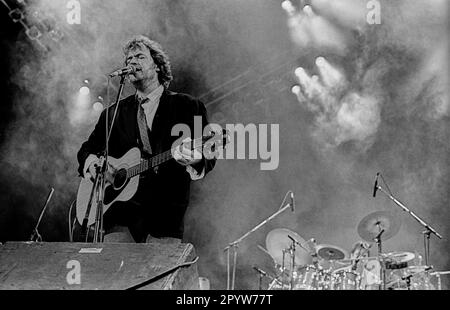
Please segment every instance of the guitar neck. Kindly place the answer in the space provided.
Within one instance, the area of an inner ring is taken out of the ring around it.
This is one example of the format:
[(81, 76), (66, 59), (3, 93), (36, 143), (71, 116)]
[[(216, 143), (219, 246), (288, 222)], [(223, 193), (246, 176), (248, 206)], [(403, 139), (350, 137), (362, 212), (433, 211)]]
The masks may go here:
[[(161, 153), (147, 160), (145, 159), (141, 161), (141, 163), (128, 169), (127, 174), (127, 178), (131, 178), (136, 176), (147, 171), (147, 170), (152, 169), (172, 159), (173, 158), (172, 153), (175, 149)], [(204, 137), (196, 139), (192, 141), (194, 148), (192, 149), (197, 149), (203, 147), (203, 143), (213, 136), (207, 136), (209, 137)]]
[(148, 170), (158, 166), (172, 159), (173, 158), (172, 153), (172, 151), (167, 151), (165, 152), (157, 155), (147, 160), (145, 159), (141, 161), (141, 163), (128, 169), (127, 176), (127, 177), (131, 178), (136, 176), (147, 171)]
[[(173, 158), (172, 154), (175, 149), (173, 149), (157, 155), (149, 159), (145, 159), (141, 160), (141, 163), (128, 169), (127, 172), (127, 178), (131, 178), (136, 176), (147, 171), (156, 167), (172, 159)], [(192, 141), (193, 150), (198, 149), (203, 147), (203, 144), (215, 136), (215, 133), (211, 133), (213, 134), (196, 139)]]

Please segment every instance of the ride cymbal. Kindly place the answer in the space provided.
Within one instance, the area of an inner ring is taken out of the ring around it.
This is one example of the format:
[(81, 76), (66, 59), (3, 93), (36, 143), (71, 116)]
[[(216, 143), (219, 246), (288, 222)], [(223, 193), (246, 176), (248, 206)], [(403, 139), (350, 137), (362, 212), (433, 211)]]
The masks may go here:
[[(295, 247), (295, 262), (296, 266), (301, 266), (306, 265), (311, 263), (312, 258), (308, 250), (307, 251), (308, 247), (306, 242), (301, 236), (294, 232), (288, 229), (282, 228), (273, 230), (267, 235), (266, 240), (266, 246), (267, 250), (276, 262), (277, 264), (285, 266), (289, 270), (292, 263), (292, 255), (289, 249), (293, 246), (293, 241), (289, 237), (289, 236), (298, 242)], [(282, 261), (284, 256), (284, 262)]]
[(362, 219), (358, 226), (358, 232), (361, 238), (369, 242), (374, 242), (382, 230), (383, 232), (380, 239), (383, 241), (390, 239), (398, 233), (400, 229), (401, 223), (399, 219), (390, 212), (383, 211), (379, 211), (371, 214)]

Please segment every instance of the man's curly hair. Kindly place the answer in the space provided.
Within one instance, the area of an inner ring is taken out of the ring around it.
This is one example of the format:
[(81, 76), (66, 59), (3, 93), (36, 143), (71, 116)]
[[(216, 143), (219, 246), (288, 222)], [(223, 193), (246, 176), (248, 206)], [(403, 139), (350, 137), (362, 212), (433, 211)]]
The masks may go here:
[(142, 35), (139, 35), (132, 38), (128, 41), (123, 49), (125, 56), (133, 49), (140, 46), (144, 46), (148, 48), (153, 59), (153, 60), (159, 69), (158, 76), (159, 82), (167, 89), (173, 79), (169, 57), (164, 51), (159, 43), (152, 40), (147, 37)]

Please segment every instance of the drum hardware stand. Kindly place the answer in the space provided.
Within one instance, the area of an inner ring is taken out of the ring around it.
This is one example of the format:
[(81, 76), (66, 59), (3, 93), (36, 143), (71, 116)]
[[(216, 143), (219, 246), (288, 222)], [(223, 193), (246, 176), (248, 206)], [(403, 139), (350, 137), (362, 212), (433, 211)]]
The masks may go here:
[[(294, 202), (294, 198), (293, 200), (294, 195), (292, 191), (289, 191), (286, 195), (283, 201), (279, 210), (271, 216), (259, 224), (251, 230), (238, 239), (228, 245), (224, 250), (227, 254), (227, 290), (235, 290), (235, 280), (237, 257), (237, 249), (240, 243), (251, 234), (279, 215), (289, 208), (295, 213)], [(230, 274), (230, 259), (231, 251), (233, 251), (234, 260), (233, 258), (232, 276)], [(283, 207), (282, 207), (290, 193), (292, 201)]]
[(378, 256), (380, 261), (381, 267), (381, 290), (385, 290), (386, 286), (386, 269), (385, 271), (386, 266), (384, 258), (382, 256), (382, 240), (381, 238), (385, 230), (381, 228), (380, 223), (375, 224), (377, 225), (380, 231), (378, 235), (374, 238), (374, 240), (377, 244), (378, 248)]
[[(392, 201), (404, 211), (408, 213), (426, 229), (423, 233), (424, 235), (425, 258), (425, 263), (427, 267), (430, 263), (430, 235), (432, 234), (436, 235), (439, 239), (443, 239), (443, 237), (434, 229), (429, 225), (413, 212), (410, 210), (390, 193), (389, 193), (382, 187), (378, 185), (377, 184), (376, 189), (379, 190), (389, 197)], [(384, 182), (384, 177), (383, 180)]]
[(296, 244), (295, 240), (292, 241), (292, 245), (290, 248), (290, 252), (292, 259), (291, 269), (290, 278), (290, 290), (293, 290), (294, 288), (294, 279), (295, 261), (295, 253), (296, 249), (295, 244)]
[(407, 286), (407, 290), (411, 290), (411, 279), (413, 275), (409, 275), (405, 277), (402, 277), (402, 280), (406, 281)]
[(441, 276), (444, 275), (450, 275), (450, 271), (444, 271), (442, 272), (434, 272), (429, 275), (434, 276), (436, 276), (438, 281), (438, 290), (442, 290), (442, 281)]
[(264, 277), (268, 277), (267, 273), (255, 266), (254, 265), (253, 269), (256, 270), (259, 275), (259, 290), (262, 290), (262, 281)]
[(290, 251), (288, 250), (290, 249), (283, 249), (282, 251), (283, 255), (282, 262), (282, 273), (284, 273), (285, 269), (285, 260), (286, 252)]
[(51, 188), (51, 190), (42, 209), (37, 223), (30, 238), (30, 241), (33, 242), (41, 242), (43, 241), (42, 237), (38, 231), (38, 228), (42, 219), (43, 216), (50, 201), (55, 190), (53, 189), (55, 188)]

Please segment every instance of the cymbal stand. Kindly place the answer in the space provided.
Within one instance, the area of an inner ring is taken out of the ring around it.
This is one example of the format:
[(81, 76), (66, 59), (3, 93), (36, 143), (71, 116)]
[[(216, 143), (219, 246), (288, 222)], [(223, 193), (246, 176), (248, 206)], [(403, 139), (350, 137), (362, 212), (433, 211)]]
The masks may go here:
[(290, 290), (293, 290), (294, 288), (294, 279), (295, 261), (295, 252), (296, 250), (295, 243), (296, 245), (295, 241), (292, 241), (292, 245), (290, 248), (290, 252), (292, 259), (290, 281)]
[(425, 228), (425, 231), (423, 232), (424, 236), (425, 258), (425, 263), (427, 267), (430, 263), (430, 235), (433, 234), (439, 238), (439, 239), (443, 239), (443, 237), (432, 227), (424, 221), (418, 216), (413, 212), (410, 210), (390, 193), (389, 193), (382, 187), (378, 185), (377, 184), (377, 189), (384, 193), (386, 195), (398, 206), (405, 212), (409, 213), (415, 220)]
[[(250, 235), (256, 231), (270, 221), (275, 218), (289, 208), (291, 208), (294, 212), (294, 207), (293, 202), (289, 203), (283, 207), (283, 203), (284, 204), (289, 194), (293, 195), (292, 191), (289, 191), (286, 195), (283, 201), (279, 210), (271, 216), (259, 224), (251, 230), (238, 239), (228, 245), (224, 250), (227, 254), (227, 290), (234, 290), (235, 286), (235, 279), (237, 259), (237, 249), (240, 243)], [(234, 258), (232, 270), (232, 276), (230, 273), (230, 257), (232, 251)]]
[(374, 238), (374, 240), (377, 244), (378, 248), (378, 258), (380, 262), (381, 266), (381, 290), (385, 290), (386, 284), (386, 279), (385, 262), (383, 257), (382, 256), (382, 240), (381, 238), (385, 230), (381, 228), (380, 223), (376, 223), (377, 226), (380, 231), (378, 235)]

